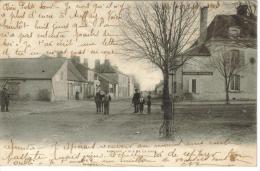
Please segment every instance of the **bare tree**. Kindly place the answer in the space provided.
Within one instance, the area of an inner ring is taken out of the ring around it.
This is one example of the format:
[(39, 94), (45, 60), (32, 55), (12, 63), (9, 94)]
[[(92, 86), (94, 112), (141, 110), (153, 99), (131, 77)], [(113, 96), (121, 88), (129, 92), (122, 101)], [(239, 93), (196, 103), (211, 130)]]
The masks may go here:
[[(218, 50), (217, 54), (210, 57), (210, 61), (208, 65), (209, 67), (214, 69), (217, 70), (222, 77), (224, 81), (225, 89), (225, 94), (226, 104), (229, 104), (230, 99), (229, 98), (230, 85), (231, 81), (236, 81), (233, 79), (240, 79), (239, 75), (238, 75), (246, 66), (245, 62), (244, 61), (244, 55), (238, 50), (228, 50), (224, 45), (222, 48)], [(233, 87), (233, 89), (239, 89), (239, 87)]]
[(123, 45), (123, 54), (128, 56), (131, 59), (135, 59), (148, 61), (154, 64), (162, 71), (164, 82), (162, 104), (163, 102), (164, 116), (164, 120), (159, 132), (163, 134), (166, 137), (171, 137), (173, 130), (173, 103), (169, 91), (169, 76), (170, 68), (176, 70), (184, 64), (189, 58), (185, 58), (181, 57), (181, 53), (194, 41), (198, 28), (198, 4), (190, 3), (186, 3), (171, 1), (173, 2), (152, 2), (144, 4), (145, 3), (136, 3), (134, 7), (130, 7), (123, 16), (122, 27), (122, 31), (124, 36)]

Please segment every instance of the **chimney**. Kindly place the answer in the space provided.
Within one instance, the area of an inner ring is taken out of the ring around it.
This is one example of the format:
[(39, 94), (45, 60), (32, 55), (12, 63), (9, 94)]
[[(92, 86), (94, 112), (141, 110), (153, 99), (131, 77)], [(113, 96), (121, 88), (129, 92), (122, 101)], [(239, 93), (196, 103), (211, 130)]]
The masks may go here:
[(201, 44), (204, 43), (207, 37), (207, 25), (208, 11), (208, 7), (202, 7), (200, 13), (200, 31), (199, 42), (197, 43)]
[(84, 63), (83, 61), (84, 66), (88, 68), (88, 59), (86, 58), (84, 58)]
[(100, 62), (99, 58), (98, 60), (97, 58), (95, 61), (95, 70), (97, 73), (101, 73)]
[(109, 71), (111, 67), (109, 59), (105, 59), (104, 62), (104, 70), (105, 72), (109, 72)]
[(244, 5), (240, 4), (237, 8), (237, 15), (238, 15), (246, 17), (247, 15), (248, 5)]
[(80, 62), (80, 57), (78, 56), (71, 56), (71, 61), (75, 64), (79, 64)]

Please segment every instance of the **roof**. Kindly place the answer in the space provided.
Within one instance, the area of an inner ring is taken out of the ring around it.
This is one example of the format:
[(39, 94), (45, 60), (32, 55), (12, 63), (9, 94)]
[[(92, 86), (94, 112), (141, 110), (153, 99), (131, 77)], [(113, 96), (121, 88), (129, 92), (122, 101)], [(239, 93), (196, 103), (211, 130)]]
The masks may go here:
[(88, 77), (86, 73), (86, 72), (90, 70), (90, 71), (95, 72), (95, 71), (80, 63), (74, 63), (72, 62), (78, 71), (80, 72), (81, 76), (85, 78), (85, 79), (89, 79), (86, 77)]
[(103, 74), (97, 73), (96, 72), (97, 75), (108, 82), (115, 84), (118, 84), (118, 82), (113, 79), (112, 81), (110, 78)]
[(240, 29), (240, 36), (238, 37), (243, 38), (256, 39), (257, 35), (257, 23), (256, 17), (249, 17), (238, 15), (216, 15), (213, 20), (210, 24), (207, 29), (207, 36), (206, 40), (208, 40), (212, 38), (229, 38), (228, 31), (229, 27), (235, 27)]
[(190, 48), (186, 51), (182, 54), (184, 55), (191, 56), (210, 56), (210, 52), (206, 46), (204, 45), (206, 44), (200, 44), (202, 45), (197, 45)]
[(127, 76), (129, 75), (125, 74), (121, 71), (115, 66), (110, 66), (112, 65), (107, 66), (104, 64), (102, 64), (100, 65), (101, 73), (117, 73)]
[(111, 73), (102, 73), (103, 76), (107, 78), (105, 79), (107, 79), (111, 82), (118, 84), (118, 81), (116, 77), (114, 76), (116, 75), (111, 75)]
[(156, 83), (155, 88), (156, 90), (159, 86), (160, 87), (164, 85), (164, 81), (162, 80), (157, 84)]
[(42, 57), (40, 58), (8, 58), (0, 59), (0, 78), (7, 78), (12, 79), (10, 78), (31, 79), (51, 79), (63, 64), (65, 62), (66, 58), (58, 57), (59, 58), (46, 57)]
[(114, 79), (110, 79), (110, 77), (106, 76), (106, 75), (95, 72), (94, 70), (90, 68), (85, 66), (85, 65), (79, 63), (75, 64), (74, 64), (77, 69), (86, 80), (88, 78), (82, 73), (85, 73), (85, 71), (89, 70), (93, 72), (103, 79), (107, 81), (108, 82), (115, 84), (117, 84), (117, 83)]
[(257, 35), (256, 17), (247, 17), (239, 15), (216, 15), (210, 24), (207, 29), (207, 35), (206, 39), (204, 43), (200, 44), (199, 45), (198, 40), (188, 49), (183, 53), (184, 55), (193, 56), (210, 56), (210, 52), (206, 46), (205, 47), (205, 42), (209, 40), (212, 39), (216, 39), (227, 40), (225, 39), (233, 40), (229, 35), (229, 28), (231, 27), (235, 27), (240, 29), (240, 34), (238, 39), (236, 39), (236, 41), (239, 45), (239, 43), (243, 44), (247, 46), (255, 46), (257, 42), (253, 41), (253, 42), (247, 40), (249, 40), (256, 39)]
[(71, 61), (68, 61), (68, 80), (71, 81), (87, 82), (87, 80), (82, 76), (80, 72), (76, 67)]

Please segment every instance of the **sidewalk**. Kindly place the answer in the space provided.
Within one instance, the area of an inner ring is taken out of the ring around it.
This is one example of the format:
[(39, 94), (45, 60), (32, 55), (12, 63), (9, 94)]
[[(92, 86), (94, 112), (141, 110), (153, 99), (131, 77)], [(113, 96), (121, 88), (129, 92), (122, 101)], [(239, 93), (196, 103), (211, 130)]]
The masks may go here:
[[(175, 102), (174, 105), (176, 106), (197, 105), (226, 105), (226, 104), (225, 100), (213, 101), (202, 101), (194, 100), (192, 101), (188, 100), (184, 100), (186, 101)], [(256, 105), (257, 103), (257, 101), (255, 100), (230, 100), (230, 104), (228, 105), (239, 105), (243, 104), (250, 105)], [(161, 105), (161, 101), (157, 101), (152, 104), (156, 105)]]
[[(192, 101), (189, 101), (185, 100), (187, 101), (177, 102), (174, 104), (179, 105), (213, 105), (226, 104), (226, 101), (223, 100), (219, 101), (194, 101), (196, 100)], [(230, 100), (230, 105), (237, 104), (255, 104), (258, 102), (255, 100)]]

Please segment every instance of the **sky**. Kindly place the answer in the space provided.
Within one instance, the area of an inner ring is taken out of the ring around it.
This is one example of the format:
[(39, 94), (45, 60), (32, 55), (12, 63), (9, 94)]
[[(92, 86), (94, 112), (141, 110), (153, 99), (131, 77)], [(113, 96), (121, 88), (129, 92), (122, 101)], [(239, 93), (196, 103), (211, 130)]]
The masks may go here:
[[(121, 71), (126, 72), (124, 73), (134, 74), (140, 83), (142, 91), (143, 90), (154, 90), (156, 84), (158, 84), (163, 78), (163, 76), (161, 72), (155, 65), (148, 62), (132, 61), (128, 61), (123, 57), (119, 58), (121, 59), (111, 59), (111, 63), (117, 65)], [(211, 7), (208, 11), (208, 24), (207, 22), (208, 26), (210, 23), (216, 15), (221, 14), (234, 14), (236, 13), (235, 4), (234, 2), (228, 1), (226, 2), (222, 2), (220, 3), (220, 7), (216, 9), (211, 9)], [(206, 5), (206, 4), (211, 2), (216, 4), (216, 1), (207, 1), (203, 4), (201, 5)], [(94, 64), (93, 62), (92, 67)]]
[[(116, 65), (119, 69), (121, 71), (127, 74), (135, 75), (141, 86), (141, 90), (153, 90), (156, 84), (160, 82), (163, 78), (161, 72), (155, 65), (148, 62), (131, 60), (130, 62), (125, 56), (120, 56), (92, 55), (79, 55), (82, 62), (84, 58), (87, 58), (90, 67), (93, 68), (96, 59), (100, 59), (101, 63), (106, 59), (110, 59), (112, 65)], [(45, 47), (38, 43), (40, 38), (34, 37), (32, 38), (23, 38), (22, 43), (19, 42), (19, 38), (11, 38), (8, 40), (19, 48), (27, 45), (27, 43), (30, 43), (31, 51), (35, 51), (39, 52), (39, 55), (23, 55), (19, 57), (38, 57), (45, 53), (48, 49), (58, 49), (54, 46)], [(236, 14), (235, 4), (231, 1), (220, 1), (220, 7), (216, 9), (209, 8), (208, 15), (208, 26), (216, 14)], [(73, 23), (79, 24), (80, 20), (68, 18), (60, 18), (57, 20), (53, 20), (51, 24), (60, 25), (63, 23), (67, 23), (73, 25), (71, 29), (70, 31), (64, 34), (69, 38), (74, 38), (75, 33), (71, 30), (74, 30), (74, 26)], [(34, 26), (35, 19), (27, 18), (26, 22), (30, 25), (28, 28), (17, 30), (7, 30), (10, 32), (16, 32), (17, 35), (28, 33), (28, 35), (32, 31), (35, 35), (41, 33), (41, 30), (37, 30), (33, 29), (35, 25)], [(55, 1), (54, 5), (55, 7), (54, 9), (47, 11), (50, 13), (46, 13), (46, 11), (37, 10), (36, 13), (59, 15), (61, 8), (66, 8), (66, 3), (62, 1), (61, 2)], [(74, 15), (77, 3), (83, 4), (88, 2), (79, 1), (75, 2), (69, 1), (71, 6), (69, 10), (71, 16)], [(83, 42), (94, 41), (99, 43), (103, 40), (99, 37), (100, 38), (87, 40), (82, 38), (81, 43)], [(100, 12), (100, 16), (107, 17), (107, 11), (104, 11), (105, 8), (102, 8)], [(218, 1), (203, 1), (202, 6), (212, 3), (216, 4)], [(72, 50), (76, 49), (80, 49), (80, 44), (74, 43), (71, 48)], [(50, 22), (51, 20), (47, 18), (42, 20), (42, 17), (40, 21), (42, 26), (46, 22)], [(13, 54), (15, 54), (14, 49), (10, 49), (10, 55), (7, 57), (17, 57)], [(94, 3), (108, 5), (110, 2), (95, 1)], [(4, 20), (4, 17), (0, 16), (0, 27)], [(1, 28), (0, 33), (4, 33), (4, 34), (8, 31), (3, 28)], [(52, 3), (52, 1), (46, 1), (44, 5), (48, 5)], [(126, 3), (131, 6), (135, 2), (131, 1)], [(18, 2), (12, 1), (11, 3), (18, 5)], [(114, 32), (117, 32), (118, 28), (115, 28)], [(69, 58), (71, 55), (63, 55)], [(0, 6), (4, 3), (0, 1)], [(39, 2), (33, 1), (33, 3), (41, 3)], [(0, 44), (4, 41), (0, 39)], [(65, 41), (63, 40), (58, 40), (58, 39), (54, 41)], [(25, 11), (30, 14), (29, 12), (30, 10)], [(7, 16), (6, 19), (11, 20)], [(113, 4), (119, 3), (118, 1)], [(9, 10), (8, 13), (12, 13)], [(17, 19), (13, 19), (14, 22)], [(101, 46), (100, 50), (103, 50)], [(22, 10), (19, 11), (22, 12)]]

